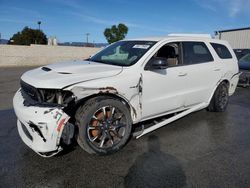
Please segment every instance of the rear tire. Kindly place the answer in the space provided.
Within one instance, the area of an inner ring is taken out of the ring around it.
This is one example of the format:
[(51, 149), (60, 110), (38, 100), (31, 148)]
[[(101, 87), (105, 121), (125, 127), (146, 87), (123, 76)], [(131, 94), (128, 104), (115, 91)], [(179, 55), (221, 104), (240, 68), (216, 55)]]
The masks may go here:
[(228, 84), (225, 82), (221, 82), (215, 91), (213, 96), (208, 107), (207, 108), (208, 111), (213, 112), (222, 112), (226, 110), (228, 103), (229, 99), (228, 90)]
[(126, 144), (130, 136), (131, 132), (132, 122), (129, 109), (126, 105), (119, 100), (114, 98), (108, 97), (98, 97), (88, 100), (84, 105), (79, 107), (77, 111), (75, 116), (76, 120), (76, 124), (78, 127), (78, 133), (77, 140), (79, 145), (87, 152), (91, 154), (104, 155), (116, 152)]

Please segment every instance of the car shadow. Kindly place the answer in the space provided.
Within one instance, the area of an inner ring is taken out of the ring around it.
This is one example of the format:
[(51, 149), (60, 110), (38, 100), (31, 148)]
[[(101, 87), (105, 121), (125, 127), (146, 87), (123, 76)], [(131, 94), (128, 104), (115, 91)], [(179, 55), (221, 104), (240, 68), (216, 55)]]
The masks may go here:
[(178, 188), (186, 186), (186, 177), (181, 165), (178, 160), (174, 156), (167, 154), (163, 153), (160, 148), (160, 143), (158, 137), (154, 135), (150, 135), (148, 138), (148, 151), (138, 157), (135, 162), (129, 170), (127, 175), (125, 176), (124, 183), (124, 187), (128, 188), (133, 187), (158, 187), (156, 188), (163, 187), (165, 188), (170, 187), (176, 187)]

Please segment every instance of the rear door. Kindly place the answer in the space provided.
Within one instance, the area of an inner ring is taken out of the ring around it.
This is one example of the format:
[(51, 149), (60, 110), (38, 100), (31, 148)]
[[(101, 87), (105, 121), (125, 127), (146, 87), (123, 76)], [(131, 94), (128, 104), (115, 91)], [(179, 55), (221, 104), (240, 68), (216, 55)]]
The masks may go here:
[(205, 42), (191, 41), (182, 42), (183, 73), (183, 77), (185, 77), (186, 85), (187, 83), (186, 90), (185, 107), (195, 105), (204, 102), (208, 102), (210, 96), (216, 84), (221, 78), (221, 64), (215, 61), (214, 62), (214, 58), (210, 52), (208, 47)]

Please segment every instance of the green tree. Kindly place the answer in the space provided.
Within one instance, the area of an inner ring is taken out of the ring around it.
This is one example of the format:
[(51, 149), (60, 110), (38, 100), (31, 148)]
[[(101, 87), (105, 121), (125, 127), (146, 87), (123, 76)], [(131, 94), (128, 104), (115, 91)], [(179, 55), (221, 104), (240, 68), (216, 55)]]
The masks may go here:
[(25, 45), (36, 44), (47, 44), (47, 38), (43, 31), (37, 29), (33, 29), (29, 28), (26, 25), (21, 32), (18, 32), (11, 37), (9, 41), (9, 44)]
[(128, 31), (128, 27), (124, 24), (120, 23), (120, 24), (117, 25), (119, 26), (114, 25), (110, 28), (106, 28), (104, 31), (104, 35), (109, 44), (110, 44), (117, 41), (124, 39)]

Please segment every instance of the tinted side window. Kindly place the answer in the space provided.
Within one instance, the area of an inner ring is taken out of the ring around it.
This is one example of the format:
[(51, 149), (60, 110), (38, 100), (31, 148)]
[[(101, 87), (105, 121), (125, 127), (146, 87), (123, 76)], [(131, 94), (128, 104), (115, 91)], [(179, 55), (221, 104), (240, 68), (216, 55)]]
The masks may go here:
[(210, 52), (205, 44), (206, 43), (200, 42), (183, 42), (183, 63), (187, 65), (188, 64), (192, 64), (203, 63), (213, 61), (213, 58)]
[(167, 62), (169, 67), (174, 66), (176, 66), (180, 64), (179, 57), (179, 44), (181, 43), (176, 43), (172, 42), (174, 43), (169, 43), (163, 46), (159, 49), (155, 55), (155, 57), (158, 57), (165, 58)]
[(216, 52), (218, 56), (222, 59), (228, 59), (232, 58), (232, 56), (227, 47), (221, 44), (213, 43), (211, 43), (212, 46)]

